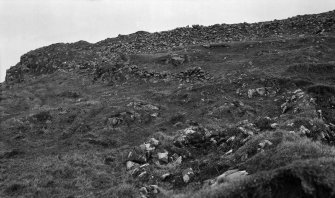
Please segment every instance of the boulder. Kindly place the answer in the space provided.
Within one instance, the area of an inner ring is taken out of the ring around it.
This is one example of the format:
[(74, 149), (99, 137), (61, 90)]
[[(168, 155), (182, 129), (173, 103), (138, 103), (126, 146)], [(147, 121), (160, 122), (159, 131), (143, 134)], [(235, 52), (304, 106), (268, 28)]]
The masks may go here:
[(211, 186), (213, 186), (224, 183), (227, 183), (239, 180), (246, 178), (246, 176), (249, 174), (244, 170), (245, 171), (240, 171), (237, 169), (232, 169), (234, 170), (229, 170), (224, 173), (216, 178), (216, 182)]
[(169, 160), (168, 155), (168, 151), (163, 151), (165, 152), (158, 152), (157, 155), (160, 162), (168, 163), (168, 158)]
[(138, 167), (141, 166), (137, 163), (131, 161), (127, 161), (126, 164), (127, 171), (128, 170), (130, 170), (134, 168), (134, 167)]
[(189, 183), (191, 179), (194, 175), (193, 169), (192, 168), (188, 168), (186, 169), (182, 172), (182, 176), (183, 180), (185, 183)]
[(151, 138), (149, 142), (151, 145), (158, 146), (160, 143), (157, 139), (153, 138)]

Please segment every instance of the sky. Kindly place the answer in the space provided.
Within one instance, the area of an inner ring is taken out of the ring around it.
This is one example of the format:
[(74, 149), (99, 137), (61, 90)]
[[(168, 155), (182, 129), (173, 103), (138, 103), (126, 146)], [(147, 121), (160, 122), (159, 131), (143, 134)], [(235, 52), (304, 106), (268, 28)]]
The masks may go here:
[(115, 37), (119, 34), (129, 34), (141, 30), (151, 32), (167, 30), (194, 24), (209, 25), (226, 23), (255, 22), (266, 21), (276, 19), (283, 19), (297, 15), (319, 13), (329, 11), (335, 9), (335, 0), (0, 0), (0, 82), (4, 82), (6, 69), (18, 63), (21, 55), (31, 50), (54, 43), (65, 42), (75, 42), (81, 40), (85, 40), (89, 42), (94, 43), (107, 38)]

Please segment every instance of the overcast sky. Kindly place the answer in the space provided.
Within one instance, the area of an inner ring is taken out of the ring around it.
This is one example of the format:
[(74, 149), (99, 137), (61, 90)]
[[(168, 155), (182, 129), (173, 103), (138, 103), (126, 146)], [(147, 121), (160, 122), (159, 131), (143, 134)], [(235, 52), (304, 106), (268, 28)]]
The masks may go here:
[(172, 29), (178, 27), (195, 24), (208, 25), (220, 23), (256, 22), (277, 19), (281, 19), (301, 14), (307, 14), (318, 13), (328, 11), (335, 9), (335, 0), (0, 0), (0, 82), (4, 81), (6, 69), (18, 62), (21, 55), (31, 50), (57, 42), (74, 42), (80, 40), (85, 40), (89, 42), (96, 42), (109, 37), (114, 37), (120, 34), (127, 34), (142, 30), (152, 32)]

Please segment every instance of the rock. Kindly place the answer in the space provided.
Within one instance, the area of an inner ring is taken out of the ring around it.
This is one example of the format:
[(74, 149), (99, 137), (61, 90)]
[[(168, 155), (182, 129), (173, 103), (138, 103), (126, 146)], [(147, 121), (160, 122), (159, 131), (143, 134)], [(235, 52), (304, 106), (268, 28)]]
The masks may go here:
[(182, 162), (182, 156), (179, 156), (173, 163), (173, 164), (178, 165), (180, 165)]
[(249, 89), (248, 92), (248, 98), (252, 98), (254, 94), (256, 91), (255, 89)]
[(140, 177), (138, 178), (145, 176), (147, 172), (147, 168), (150, 164), (147, 163), (139, 166), (137, 166), (132, 169), (131, 168), (130, 174), (134, 177)]
[(180, 133), (174, 138), (174, 145), (179, 146), (177, 147), (182, 147), (188, 144), (196, 142), (201, 140), (205, 138), (204, 137), (205, 135), (200, 132), (197, 127), (190, 127), (183, 130), (179, 130), (178, 132)]
[(242, 95), (241, 90), (239, 87), (236, 91), (236, 94), (240, 96)]
[(131, 161), (141, 164), (143, 164), (147, 162), (146, 152), (144, 150), (140, 149), (134, 149), (133, 151), (129, 152), (128, 156), (127, 157), (129, 161)]
[[(128, 107), (132, 107), (137, 110), (155, 111), (159, 110), (159, 108), (158, 107), (151, 104), (146, 104), (142, 102), (129, 102), (131, 103), (127, 104)], [(151, 76), (150, 74), (149, 77)]]
[(187, 135), (196, 133), (196, 132), (193, 127), (188, 128), (184, 129), (184, 134)]
[(249, 130), (245, 129), (247, 128), (242, 127), (238, 127), (238, 129), (244, 133), (245, 135), (249, 136), (253, 136), (254, 135), (253, 131)]
[(299, 130), (299, 134), (304, 135), (310, 134), (310, 130), (305, 127), (306, 126), (301, 125)]
[(287, 112), (289, 108), (288, 103), (289, 102), (286, 102), (282, 104), (281, 105), (282, 112), (283, 114)]
[(173, 126), (177, 128), (184, 126), (183, 125), (183, 123), (182, 122), (178, 122), (173, 125)]
[(145, 198), (148, 193), (148, 191), (146, 187), (142, 187), (139, 189), (141, 196), (141, 197)]
[(158, 194), (160, 191), (158, 186), (156, 185), (151, 185), (147, 188), (148, 190), (148, 191), (154, 194)]
[(211, 138), (210, 140), (214, 146), (215, 145), (217, 144), (217, 140), (216, 142), (215, 138)]
[(147, 173), (148, 172), (145, 171), (141, 172), (138, 176), (139, 178), (144, 177)]
[(182, 177), (184, 182), (187, 183), (189, 182), (194, 175), (193, 169), (192, 168), (189, 168), (185, 169), (182, 173)]
[(127, 171), (128, 170), (130, 170), (135, 167), (139, 167), (139, 164), (131, 161), (127, 161), (126, 164)]
[(144, 105), (142, 109), (147, 110), (158, 110), (160, 109), (156, 106), (149, 104), (145, 105)]
[(167, 179), (167, 178), (171, 176), (171, 174), (170, 173), (166, 173), (162, 175), (161, 178), (163, 181)]
[(229, 182), (240, 180), (245, 178), (248, 174), (246, 171), (240, 171), (237, 169), (233, 169), (235, 170), (229, 170), (224, 173), (221, 175), (217, 177), (216, 182), (212, 185), (216, 185), (224, 183)]
[(157, 154), (159, 161), (166, 163), (168, 163), (168, 151), (163, 152), (161, 153), (162, 152), (157, 153)]
[(261, 141), (258, 145), (258, 150), (262, 150), (268, 147), (273, 145), (274, 144), (270, 141), (268, 140), (265, 140)]
[(266, 90), (263, 86), (262, 88), (257, 88), (256, 91), (260, 96), (264, 96), (266, 92)]
[(279, 125), (277, 123), (273, 123), (269, 126), (272, 126), (270, 127), (274, 129), (277, 128)]
[(225, 155), (229, 155), (233, 153), (233, 149), (231, 149), (224, 154)]
[(147, 198), (149, 195), (149, 197), (154, 196), (154, 195), (159, 193), (160, 192), (160, 188), (156, 185), (148, 185), (150, 186), (142, 187), (139, 189), (141, 197), (143, 198)]
[(234, 141), (236, 137), (237, 136), (231, 136), (230, 138), (226, 140), (226, 143), (229, 143)]
[(147, 163), (144, 163), (146, 164), (141, 165), (139, 168), (143, 169), (149, 166), (151, 164)]
[(149, 143), (143, 143), (145, 144), (141, 144), (140, 147), (143, 151), (148, 151), (146, 152), (151, 151), (155, 150), (155, 147), (151, 147), (153, 146)]
[(160, 142), (156, 139), (155, 138), (151, 138), (149, 142), (151, 145), (158, 146)]
[(114, 126), (118, 125), (119, 121), (119, 119), (115, 117), (111, 118), (108, 118), (107, 124), (110, 126)]
[(182, 56), (180, 56), (176, 54), (172, 55), (170, 60), (172, 65), (177, 66), (178, 66), (184, 63), (185, 62), (185, 58)]

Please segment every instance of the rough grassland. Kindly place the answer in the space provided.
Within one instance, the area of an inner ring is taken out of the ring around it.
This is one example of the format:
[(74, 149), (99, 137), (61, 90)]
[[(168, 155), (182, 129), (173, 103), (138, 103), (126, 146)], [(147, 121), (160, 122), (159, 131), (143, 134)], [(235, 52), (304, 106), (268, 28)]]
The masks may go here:
[(0, 197), (62, 197), (66, 198), (83, 197), (294, 197), (335, 197), (335, 38), (334, 11), (320, 15), (302, 16), (280, 21), (252, 24), (197, 26), (152, 34), (140, 32), (91, 44), (83, 41), (72, 44), (56, 44), (27, 53), (16, 66), (7, 71), (6, 82), (1, 84), (0, 107)]

